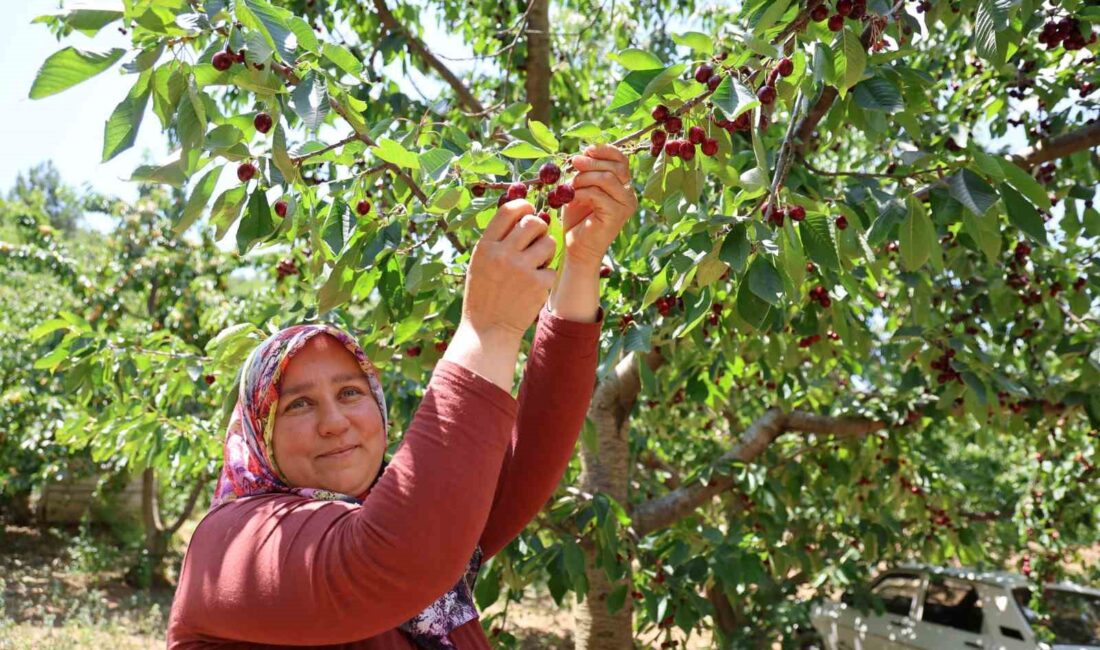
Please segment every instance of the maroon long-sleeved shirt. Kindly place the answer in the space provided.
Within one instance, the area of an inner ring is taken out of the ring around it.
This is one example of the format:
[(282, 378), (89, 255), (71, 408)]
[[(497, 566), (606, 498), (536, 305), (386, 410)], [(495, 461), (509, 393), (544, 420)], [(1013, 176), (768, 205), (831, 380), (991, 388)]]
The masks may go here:
[[(455, 363), (440, 360), (399, 449), (361, 506), (284, 494), (261, 495), (228, 502), (207, 514), (195, 531), (185, 557), (168, 627), (168, 649), (325, 646), (375, 650), (415, 648), (397, 627), (446, 593), (464, 573), (475, 546), (480, 543), (486, 560), (498, 552), (519, 533), (548, 501), (570, 460), (594, 387), (602, 313), (595, 324), (566, 320), (542, 310), (517, 399), (488, 380)], [(491, 648), (477, 618), (452, 631), (450, 641), (461, 650)]]

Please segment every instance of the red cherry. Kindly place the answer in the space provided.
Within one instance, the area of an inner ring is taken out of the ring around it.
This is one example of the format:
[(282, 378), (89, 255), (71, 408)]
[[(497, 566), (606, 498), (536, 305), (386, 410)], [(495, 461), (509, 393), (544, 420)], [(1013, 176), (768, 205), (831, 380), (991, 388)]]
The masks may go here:
[(211, 385), (214, 384), (216, 380), (216, 376), (212, 374), (209, 374), (205, 375), (204, 380), (207, 385)]
[(787, 77), (794, 73), (794, 65), (792, 60), (788, 58), (783, 58), (778, 63), (776, 68), (782, 77)]
[(666, 142), (664, 146), (664, 151), (666, 156), (673, 157), (679, 157), (680, 141), (675, 139)]
[(824, 20), (828, 17), (828, 8), (823, 4), (814, 7), (811, 11), (810, 16), (812, 20), (816, 22), (820, 22)]
[(475, 183), (471, 188), (471, 193), (476, 197), (483, 197), (487, 190), (487, 185), (483, 183)]
[(669, 134), (679, 134), (682, 130), (683, 126), (682, 119), (674, 116), (667, 119), (665, 123), (665, 127)]
[(288, 210), (288, 203), (284, 200), (280, 200), (275, 203), (274, 208), (277, 215), (282, 218), (286, 217)]
[(847, 228), (848, 222), (844, 215), (841, 215), (836, 218), (835, 222), (836, 226), (839, 230), (843, 230)]
[(501, 194), (498, 198), (497, 202), (497, 206), (498, 208), (503, 206), (507, 201), (507, 195), (505, 194)]
[(657, 129), (652, 132), (650, 137), (652, 145), (657, 146), (663, 147), (667, 139), (667, 133), (663, 130)]
[(262, 112), (256, 115), (254, 119), (254, 128), (261, 133), (265, 134), (269, 132), (273, 125), (273, 119), (268, 113)]
[(707, 83), (710, 77), (714, 74), (714, 70), (712, 66), (708, 64), (703, 64), (696, 69), (694, 75), (695, 80), (699, 83)]
[(715, 74), (710, 77), (707, 82), (707, 86), (710, 91), (714, 91), (720, 86), (722, 79), (722, 75)]
[(709, 157), (713, 157), (717, 154), (719, 147), (717, 140), (712, 138), (706, 138), (702, 144), (702, 150), (703, 154)]
[(245, 162), (238, 166), (237, 171), (237, 176), (240, 181), (245, 183), (252, 179), (257, 171), (255, 166), (249, 162)]
[(441, 353), (445, 352), (448, 347), (448, 343), (445, 341), (439, 341), (434, 344), (434, 346), (437, 352)]
[(526, 198), (528, 192), (528, 188), (526, 184), (522, 182), (515, 182), (510, 184), (507, 190), (506, 197), (506, 201), (509, 201)]
[(574, 200), (575, 196), (575, 190), (571, 183), (564, 183), (564, 184), (557, 186), (555, 190), (557, 193), (562, 205), (568, 204)]
[(805, 219), (806, 213), (804, 206), (795, 205), (790, 207), (789, 212), (790, 218), (794, 221), (799, 222)]
[(561, 175), (561, 169), (555, 163), (547, 162), (539, 168), (539, 179), (543, 184), (552, 185), (560, 179)]
[(610, 276), (612, 272), (612, 268), (606, 265), (602, 265), (600, 269), (600, 273), (599, 274), (601, 278), (606, 278)]
[(850, 14), (853, 7), (853, 0), (838, 0), (836, 4), (836, 8), (837, 14), (843, 16), (847, 16)]
[(551, 218), (550, 214), (546, 211), (540, 211), (537, 216), (541, 220), (548, 225), (550, 224)]
[(689, 141), (680, 140), (679, 155), (682, 160), (687, 161), (694, 159), (696, 152), (695, 145)]
[(776, 98), (776, 90), (774, 86), (762, 86), (757, 92), (757, 97), (761, 103), (766, 106), (773, 104)]
[(234, 55), (226, 52), (217, 52), (212, 59), (212, 64), (215, 69), (219, 71), (226, 71), (231, 67), (235, 61)]
[(356, 211), (358, 215), (363, 216), (369, 212), (371, 207), (370, 202), (364, 199), (357, 202), (356, 207)]
[(829, 29), (834, 32), (837, 32), (843, 29), (844, 17), (839, 14), (833, 14), (828, 20), (827, 24)]
[(693, 126), (688, 131), (688, 139), (692, 145), (701, 145), (706, 138), (706, 134), (703, 128), (697, 126)]
[(666, 105), (659, 105), (654, 108), (651, 114), (654, 120), (659, 123), (664, 123), (669, 117), (670, 111)]
[(405, 350), (406, 356), (411, 358), (413, 357), (417, 357), (421, 354), (421, 350), (420, 346), (411, 346)]

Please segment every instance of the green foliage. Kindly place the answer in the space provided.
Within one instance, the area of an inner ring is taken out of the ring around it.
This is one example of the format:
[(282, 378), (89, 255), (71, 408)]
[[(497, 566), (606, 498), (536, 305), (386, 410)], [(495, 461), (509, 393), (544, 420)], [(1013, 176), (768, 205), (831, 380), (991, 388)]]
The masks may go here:
[[(177, 150), (171, 161), (135, 169), (134, 179), (185, 189), (189, 197), (125, 222), (88, 303), (104, 311), (74, 312), (39, 330), (40, 368), (61, 370), (86, 409), (60, 435), (100, 459), (119, 457), (193, 476), (220, 463), (218, 417), (243, 351), (270, 327), (317, 318), (338, 321), (355, 331), (387, 379), (398, 428), (409, 417), (438, 354), (433, 349), (459, 322), (463, 268), (504, 187), (594, 142), (616, 142), (628, 152), (642, 208), (611, 248), (601, 296), (609, 317), (601, 343), (601, 379), (624, 352), (660, 348), (666, 364), (643, 372), (640, 405), (629, 414), (633, 461), (653, 454), (667, 470), (633, 469), (627, 503), (564, 489), (547, 515), (557, 527), (529, 530), (489, 569), (513, 591), (545, 578), (555, 599), (586, 593), (589, 571), (576, 539), (591, 543), (600, 569), (616, 580), (634, 558), (633, 587), (611, 593), (611, 608), (635, 601), (638, 628), (704, 626), (712, 606), (696, 592), (704, 584), (729, 597), (745, 620), (773, 622), (758, 633), (772, 640), (806, 617), (794, 589), (805, 584), (821, 593), (860, 582), (877, 563), (906, 559), (1000, 565), (1024, 551), (1053, 560), (1097, 541), (1096, 430), (1100, 423), (1100, 360), (1097, 356), (1100, 216), (1092, 206), (1100, 168), (1087, 146), (1097, 45), (1072, 50), (1037, 43), (1042, 22), (1077, 15), (1086, 41), (1097, 19), (1076, 3), (937, 1), (920, 16), (871, 0), (866, 21), (848, 20), (838, 33), (809, 19), (800, 3), (753, 0), (735, 9), (654, 0), (595, 14), (586, 3), (553, 3), (557, 23), (589, 26), (554, 36), (547, 123), (525, 120), (531, 105), (515, 70), (535, 70), (521, 33), (524, 8), (489, 2), (392, 4), (389, 19), (346, 0), (326, 2), (128, 4), (119, 15), (68, 13), (43, 19), (58, 32), (97, 30), (117, 20), (133, 38), (130, 53), (96, 57), (67, 48), (43, 65), (31, 96), (55, 93), (117, 63), (136, 80), (106, 124), (104, 158), (125, 151), (149, 105)], [(872, 418), (889, 424), (881, 437), (782, 436), (750, 464), (714, 465), (736, 435), (769, 407)], [(407, 95), (382, 65), (439, 69), (418, 50), (426, 6), (489, 64), (430, 99)], [(668, 528), (634, 540), (625, 531), (638, 504), (712, 475), (731, 477), (735, 490)], [(664, 104), (716, 142), (717, 154), (685, 160), (651, 152), (652, 110)], [(764, 220), (763, 202), (775, 208), (803, 207), (805, 221)], [(691, 76), (703, 60), (723, 77), (713, 94)], [(1028, 148), (1044, 138), (1070, 143), (1052, 161)], [(234, 229), (239, 258), (220, 253), (214, 245)], [(237, 183), (223, 170), (255, 164), (255, 178)], [(261, 109), (276, 121), (267, 135), (252, 124)], [(777, 99), (766, 105), (756, 92), (770, 77)], [(502, 590), (479, 586), (479, 605), (497, 600)], [(780, 56), (791, 58), (791, 76), (772, 75)], [(532, 182), (530, 200), (543, 208), (546, 190)], [(245, 58), (219, 71), (225, 48)], [(399, 349), (416, 343), (426, 353), (409, 359)], [(349, 208), (365, 198), (373, 207), (365, 216)], [(464, 106), (466, 91), (488, 109)]]

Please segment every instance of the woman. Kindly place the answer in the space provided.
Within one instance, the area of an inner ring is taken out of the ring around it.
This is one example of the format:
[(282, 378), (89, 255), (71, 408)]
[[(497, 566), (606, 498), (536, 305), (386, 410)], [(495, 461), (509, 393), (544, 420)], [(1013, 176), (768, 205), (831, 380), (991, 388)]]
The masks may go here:
[[(602, 312), (598, 304), (600, 262), (614, 238), (637, 207), (626, 158), (614, 147), (601, 144), (574, 158), (576, 198), (563, 212), (566, 252), (560, 278), (544, 267), (554, 256), (555, 244), (527, 201), (512, 201), (499, 209), (473, 252), (466, 278), (462, 319), (390, 464), (383, 463), (388, 423), (384, 396), (376, 371), (352, 337), (329, 325), (302, 325), (283, 329), (256, 348), (242, 368), (239, 398), (226, 437), (223, 466), (211, 509), (193, 534), (184, 562), (168, 628), (168, 648), (332, 646), (347, 648), (489, 648), (470, 594), (480, 564), (510, 542), (547, 502), (569, 461), (593, 390)], [(517, 400), (510, 394), (522, 336), (542, 310)]]

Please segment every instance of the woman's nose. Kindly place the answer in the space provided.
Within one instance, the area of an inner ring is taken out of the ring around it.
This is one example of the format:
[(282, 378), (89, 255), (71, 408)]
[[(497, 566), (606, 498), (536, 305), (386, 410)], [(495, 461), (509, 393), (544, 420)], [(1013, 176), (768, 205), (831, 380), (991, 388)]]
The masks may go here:
[(332, 436), (339, 435), (345, 432), (349, 426), (350, 422), (339, 405), (335, 401), (328, 403), (321, 404), (319, 411), (318, 433), (323, 436)]

